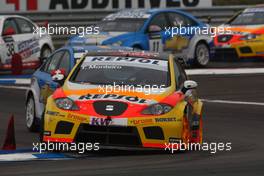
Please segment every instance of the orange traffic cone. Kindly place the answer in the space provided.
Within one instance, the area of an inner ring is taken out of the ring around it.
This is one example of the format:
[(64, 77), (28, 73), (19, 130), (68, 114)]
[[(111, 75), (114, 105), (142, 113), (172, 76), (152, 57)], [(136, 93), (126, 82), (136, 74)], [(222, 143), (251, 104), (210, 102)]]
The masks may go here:
[(8, 126), (5, 140), (4, 144), (2, 148), (2, 150), (16, 150), (16, 144), (15, 135), (14, 120), (14, 116), (12, 115), (9, 121), (9, 122)]

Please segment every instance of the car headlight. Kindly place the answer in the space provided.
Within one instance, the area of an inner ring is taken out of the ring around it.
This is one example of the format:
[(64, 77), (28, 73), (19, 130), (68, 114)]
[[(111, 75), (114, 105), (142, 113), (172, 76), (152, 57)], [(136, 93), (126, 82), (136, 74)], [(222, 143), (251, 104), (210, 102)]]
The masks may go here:
[(147, 115), (162, 115), (167, 113), (171, 111), (172, 110), (172, 106), (165, 104), (156, 104), (152, 105), (148, 107), (142, 111), (142, 114)]
[(79, 110), (78, 106), (74, 103), (74, 101), (68, 98), (59, 98), (55, 100), (56, 106), (61, 109), (66, 110)]
[(260, 35), (254, 34), (250, 34), (246, 35), (240, 38), (240, 40), (251, 40), (255, 39)]

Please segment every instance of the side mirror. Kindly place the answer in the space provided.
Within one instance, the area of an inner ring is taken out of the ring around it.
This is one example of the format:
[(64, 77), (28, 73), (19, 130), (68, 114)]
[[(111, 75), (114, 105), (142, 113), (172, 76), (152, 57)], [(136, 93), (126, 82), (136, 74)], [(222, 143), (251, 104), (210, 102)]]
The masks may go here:
[(197, 91), (195, 90), (198, 86), (198, 85), (195, 81), (189, 80), (188, 80), (184, 82), (184, 87), (182, 91), (185, 95), (185, 100), (190, 104), (192, 104), (198, 100)]
[(150, 25), (148, 29), (148, 32), (151, 33), (161, 32), (162, 30), (159, 26), (155, 25)]
[(14, 35), (16, 33), (14, 29), (12, 27), (8, 27), (3, 33), (3, 37), (4, 36)]
[(184, 88), (188, 90), (191, 89), (196, 89), (198, 86), (197, 82), (190, 80), (188, 80), (184, 82)]
[(61, 86), (63, 85), (66, 78), (66, 73), (64, 69), (60, 69), (56, 70), (52, 70), (51, 73), (52, 80), (57, 83)]

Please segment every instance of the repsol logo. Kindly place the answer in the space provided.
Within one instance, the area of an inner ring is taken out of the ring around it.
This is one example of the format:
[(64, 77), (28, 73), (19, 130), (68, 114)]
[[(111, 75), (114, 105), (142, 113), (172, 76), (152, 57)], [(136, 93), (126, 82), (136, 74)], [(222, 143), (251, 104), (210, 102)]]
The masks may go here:
[(50, 10), (54, 10), (58, 8), (58, 7), (66, 10), (67, 9), (85, 9), (88, 7), (92, 9), (106, 9), (113, 8), (111, 9), (132, 8), (172, 8), (185, 6), (186, 7), (195, 7), (199, 5), (201, 0), (51, 0), (50, 5)]
[[(143, 59), (138, 58), (122, 57), (95, 57), (93, 58), (92, 58), (91, 62), (112, 62), (110, 61), (115, 62), (131, 62), (144, 64), (148, 64), (159, 65), (159, 63), (162, 61), (149, 59), (141, 58)], [(167, 63), (166, 60), (165, 62)]]
[(121, 100), (133, 103), (143, 104), (147, 104), (149, 102), (145, 99), (142, 99), (137, 97), (121, 95), (111, 94), (89, 94), (85, 95), (81, 96), (80, 95), (79, 100)]

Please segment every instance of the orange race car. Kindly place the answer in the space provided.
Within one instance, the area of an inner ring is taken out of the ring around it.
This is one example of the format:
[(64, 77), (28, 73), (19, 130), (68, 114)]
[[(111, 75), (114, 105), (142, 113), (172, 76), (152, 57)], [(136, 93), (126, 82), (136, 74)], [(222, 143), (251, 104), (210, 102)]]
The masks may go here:
[[(64, 142), (62, 143), (85, 142), (98, 143), (102, 146), (107, 146), (141, 148), (165, 148), (168, 143), (184, 142), (183, 143), (202, 143), (202, 103), (198, 97), (196, 91), (197, 84), (193, 81), (188, 80), (186, 75), (180, 64), (171, 56), (166, 58), (162, 58), (157, 54), (142, 52), (116, 52), (104, 53), (90, 53), (82, 58), (72, 71), (61, 88), (57, 89), (53, 95), (48, 98), (46, 109), (42, 121), (41, 140), (45, 142)], [(62, 79), (62, 71), (57, 71), (58, 75), (54, 75), (54, 79), (58, 81)]]
[(225, 24), (221, 26), (226, 29), (227, 33), (217, 35), (214, 39), (214, 43), (215, 47), (214, 49), (216, 58), (221, 58), (229, 60), (233, 59), (237, 60), (242, 58), (257, 58), (259, 57), (264, 58), (264, 6), (258, 6), (256, 7), (248, 8), (241, 12), (236, 15)]

